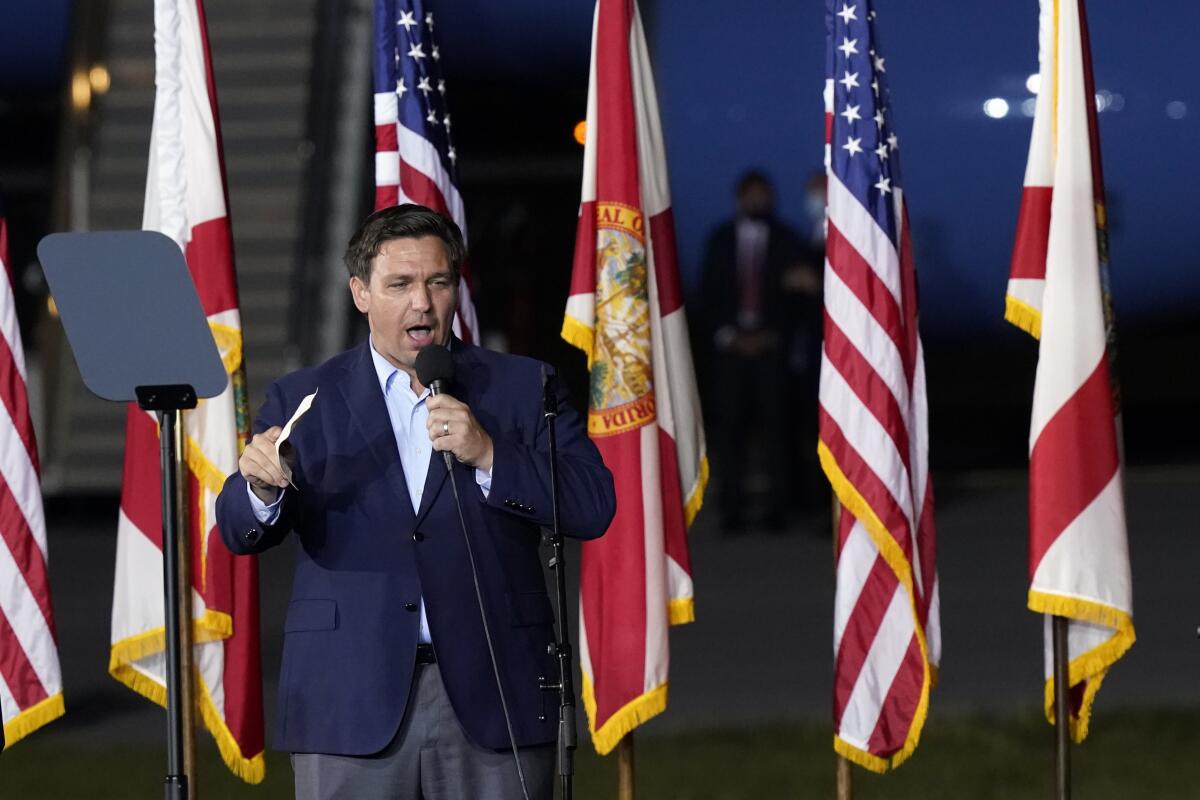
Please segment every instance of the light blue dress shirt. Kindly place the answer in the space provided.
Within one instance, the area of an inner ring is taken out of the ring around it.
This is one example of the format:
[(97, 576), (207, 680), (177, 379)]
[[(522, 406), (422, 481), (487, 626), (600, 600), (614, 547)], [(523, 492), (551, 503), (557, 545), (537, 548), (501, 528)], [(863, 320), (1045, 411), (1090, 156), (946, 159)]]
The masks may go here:
[[(403, 471), (414, 513), (419, 509), (429, 467), (432, 447), (426, 428), (429, 414), (425, 401), (431, 394), (427, 387), (419, 397), (413, 391), (408, 375), (392, 365), (374, 348), (372, 340), (371, 353), (395, 437)], [(247, 486), (255, 519), (264, 524), (272, 524), (277, 520), (284, 492), (271, 504), (266, 504)], [(419, 643), (432, 643), (423, 597), (420, 606)], [(475, 469), (476, 482), (485, 496), (490, 493), (492, 472)]]

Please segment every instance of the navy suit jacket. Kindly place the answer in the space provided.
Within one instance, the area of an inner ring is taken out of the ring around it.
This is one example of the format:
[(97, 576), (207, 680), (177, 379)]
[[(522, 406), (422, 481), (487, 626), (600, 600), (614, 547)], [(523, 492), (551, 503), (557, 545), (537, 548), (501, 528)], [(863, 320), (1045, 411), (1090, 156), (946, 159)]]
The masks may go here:
[[(706, 337), (710, 342), (712, 333), (724, 326), (738, 327), (738, 313), (740, 298), (740, 280), (737, 267), (737, 219), (719, 225), (709, 237), (703, 261), (697, 308), (697, 320), (706, 330)], [(758, 283), (760, 320), (759, 328), (785, 334), (795, 322), (798, 310), (796, 297), (782, 288), (783, 271), (806, 258), (806, 254), (799, 239), (792, 230), (777, 220), (769, 217), (765, 222), (768, 228), (767, 243)], [(814, 269), (820, 259), (813, 262)]]
[[(414, 672), (421, 598), (449, 699), (469, 739), (497, 751), (509, 745), (499, 697), (486, 646), (464, 539), (442, 455), (433, 451), (419, 510), (414, 512), (368, 342), (317, 366), (292, 373), (272, 384), (254, 426), (256, 432), (285, 423), (305, 396), (320, 389), (312, 408), (293, 429), (295, 489), (287, 489), (276, 524), (261, 525), (253, 514), (245, 481), (238, 472), (229, 477), (217, 501), (217, 519), (223, 540), (235, 554), (260, 553), (295, 533), (299, 541), (292, 596), (287, 612), (280, 682), (276, 746), (285, 751), (359, 755), (378, 753), (393, 739), (404, 715)], [(547, 427), (542, 411), (540, 362), (455, 342), (451, 349), (457, 377), (448, 392), (467, 404), (494, 442), (491, 493), (485, 498), (470, 467), (456, 463), (454, 469), (517, 744), (523, 746), (552, 742), (556, 736), (556, 699), (538, 689), (538, 676), (553, 677), (558, 667), (546, 649), (553, 640), (553, 616), (538, 552), (541, 526), (551, 525)], [(615, 511), (613, 480), (578, 416), (560, 397), (557, 429), (562, 532), (580, 539), (602, 536)]]

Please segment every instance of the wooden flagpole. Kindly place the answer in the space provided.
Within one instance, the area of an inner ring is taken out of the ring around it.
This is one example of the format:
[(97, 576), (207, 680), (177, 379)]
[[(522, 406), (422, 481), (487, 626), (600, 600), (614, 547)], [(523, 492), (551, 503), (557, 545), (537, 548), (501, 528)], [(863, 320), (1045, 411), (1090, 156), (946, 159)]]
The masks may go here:
[(851, 765), (848, 759), (839, 754), (837, 756), (836, 781), (836, 800), (852, 800), (852, 780)]
[[(852, 800), (852, 782), (851, 763), (843, 756), (837, 753), (836, 760), (836, 800)], [(840, 503), (835, 493), (832, 498), (832, 544), (835, 579), (836, 581), (836, 571), (838, 548), (838, 538), (841, 509)]]
[(1068, 699), (1069, 687), (1069, 658), (1067, 650), (1068, 619), (1055, 614), (1052, 618), (1055, 713), (1056, 755), (1055, 762), (1056, 784), (1055, 800), (1071, 800), (1070, 756), (1070, 725)]
[(633, 731), (629, 731), (620, 741), (618, 745), (618, 800), (634, 800), (635, 796), (634, 747)]

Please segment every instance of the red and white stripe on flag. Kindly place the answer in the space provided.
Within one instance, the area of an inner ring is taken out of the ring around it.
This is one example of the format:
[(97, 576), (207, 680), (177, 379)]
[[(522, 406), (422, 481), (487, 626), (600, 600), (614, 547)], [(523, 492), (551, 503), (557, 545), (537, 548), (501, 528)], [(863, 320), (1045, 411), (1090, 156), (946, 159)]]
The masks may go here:
[[(143, 229), (161, 231), (180, 245), (231, 382), (224, 392), (184, 414), (188, 531), (191, 550), (194, 659), (198, 676), (197, 709), (230, 771), (255, 784), (265, 777), (259, 636), (257, 560), (232, 556), (215, 531), (215, 501), (226, 476), (234, 471), (248, 431), (242, 340), (220, 141), (220, 131), (203, 8), (200, 0), (155, 0), (156, 97), (151, 139)], [(161, 705), (166, 705), (162, 570), (159, 442), (156, 417), (129, 404), (112, 617), (110, 671), (114, 677)]]
[[(446, 83), (442, 78), (440, 50), (434, 39), (435, 20), (432, 11), (426, 13), (422, 0), (375, 0), (374, 107), (375, 141), (375, 210), (405, 203), (417, 203), (453, 218), (466, 238), (467, 231), (464, 206), (455, 175), (456, 153), (451, 140), (451, 121), (446, 98)], [(478, 341), (479, 329), (470, 286), (471, 268), (468, 260), (460, 271), (458, 310), (452, 325), (455, 333), (466, 342)]]
[(1110, 666), (1131, 646), (1135, 638), (1132, 616), (1132, 591), (1123, 498), (1119, 413), (1108, 345), (1112, 321), (1109, 311), (1104, 196), (1089, 46), (1082, 0), (1041, 0), (1039, 42), (1040, 84), (1005, 317), (1040, 339), (1030, 437), (1030, 610), (1046, 614), (1045, 703), (1047, 717), (1053, 721), (1051, 614), (1070, 618), (1068, 640), (1072, 732), (1077, 742), (1086, 737), (1092, 700)]
[(594, 746), (601, 755), (611, 751), (627, 732), (666, 709), (668, 677), (668, 627), (694, 619), (693, 590), (686, 530), (700, 507), (709, 471), (678, 271), (665, 156), (654, 83), (640, 16), (634, 0), (598, 0), (594, 21), (581, 204), (571, 284), (562, 331), (563, 338), (587, 353), (590, 372), (588, 430), (616, 481), (617, 513), (604, 538), (583, 543), (581, 562), (580, 652), (583, 696)]
[(47, 540), (40, 483), (38, 454), (29, 407), (25, 362), (14, 299), (12, 273), (7, 250), (7, 230), (2, 206), (0, 206), (0, 347), (0, 714), (5, 748), (65, 713), (48, 574)]
[(927, 406), (923, 352), (918, 330), (916, 278), (905, 202), (900, 184), (898, 141), (891, 127), (882, 55), (874, 38), (875, 15), (870, 2), (846, 3), (827, 2), (826, 160), (828, 180), (823, 349), (819, 388), (819, 459), (841, 505), (836, 544), (836, 588), (834, 618), (834, 748), (842, 756), (870, 770), (884, 772), (899, 765), (915, 751), (923, 726), (941, 649), (932, 482), (928, 470)]
[(1042, 303), (1045, 281), (1047, 241), (1054, 181), (1055, 143), (1053, 96), (1055, 81), (1054, 39), (1056, 34), (1053, 3), (1041, 2), (1039, 25), (1039, 53), (1038, 94), (1020, 206), (1015, 243), (1006, 294), (1005, 319), (1036, 337), (1040, 336)]

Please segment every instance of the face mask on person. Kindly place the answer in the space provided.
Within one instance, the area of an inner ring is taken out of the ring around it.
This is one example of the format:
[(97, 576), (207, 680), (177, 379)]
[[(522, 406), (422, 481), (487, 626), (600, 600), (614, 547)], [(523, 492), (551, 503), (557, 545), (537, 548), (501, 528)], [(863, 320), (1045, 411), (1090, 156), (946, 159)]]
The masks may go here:
[(807, 194), (805, 201), (805, 210), (809, 219), (815, 222), (823, 219), (825, 212), (825, 197), (823, 193), (814, 193)]

